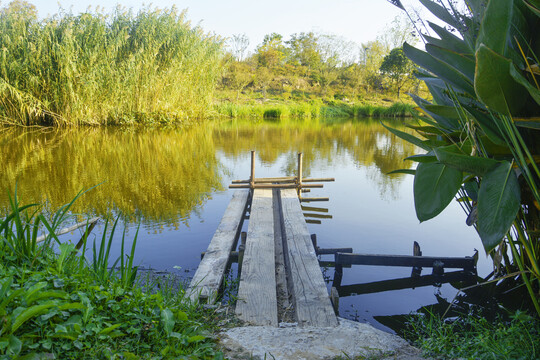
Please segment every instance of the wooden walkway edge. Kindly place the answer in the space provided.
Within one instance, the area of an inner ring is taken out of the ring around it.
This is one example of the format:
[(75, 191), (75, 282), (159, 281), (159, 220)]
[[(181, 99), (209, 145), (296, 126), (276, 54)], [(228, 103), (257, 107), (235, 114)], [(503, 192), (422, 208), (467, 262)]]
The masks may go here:
[(186, 291), (186, 295), (193, 301), (206, 301), (210, 303), (214, 302), (221, 285), (230, 254), (241, 230), (249, 196), (249, 190), (239, 190), (234, 192), (233, 196), (202, 260), (192, 280), (190, 285)]

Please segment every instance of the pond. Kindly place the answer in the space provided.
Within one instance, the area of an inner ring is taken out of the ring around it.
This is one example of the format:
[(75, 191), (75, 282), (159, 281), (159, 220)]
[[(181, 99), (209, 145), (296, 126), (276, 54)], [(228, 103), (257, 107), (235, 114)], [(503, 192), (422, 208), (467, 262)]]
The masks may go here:
[[(71, 200), (80, 190), (99, 185), (83, 195), (74, 205), (73, 212), (85, 216), (122, 215), (130, 242), (140, 222), (135, 263), (149, 268), (176, 273), (187, 281), (198, 266), (201, 252), (205, 251), (232, 195), (228, 187), (232, 180), (249, 178), (250, 150), (257, 150), (256, 177), (296, 175), (297, 152), (303, 152), (305, 177), (335, 177), (335, 182), (326, 183), (323, 189), (313, 189), (309, 196), (329, 197), (330, 201), (312, 206), (327, 208), (331, 218), (322, 219), (320, 224), (308, 224), (309, 231), (316, 234), (320, 248), (352, 247), (355, 253), (412, 255), (413, 242), (418, 241), (425, 256), (470, 256), (480, 248), (479, 275), (486, 274), (491, 270), (475, 230), (465, 225), (465, 214), (455, 201), (437, 218), (421, 224), (416, 218), (412, 191), (413, 177), (402, 174), (385, 175), (392, 170), (415, 165), (402, 159), (417, 152), (416, 148), (391, 134), (376, 120), (321, 120), (287, 121), (233, 121), (200, 125), (185, 129), (169, 128), (94, 128), (39, 130), (12, 128), (0, 129), (2, 174), (0, 178), (0, 211), (3, 216), (8, 209), (7, 189), (13, 190), (16, 183), (21, 202), (42, 202), (46, 209), (54, 209)], [(340, 301), (340, 316), (368, 323), (391, 332), (373, 316), (406, 314), (423, 306), (435, 303), (439, 297), (451, 300), (458, 291), (448, 283), (438, 287), (430, 286), (343, 297)], [(395, 267), (355, 266), (344, 270), (342, 285), (409, 277), (412, 269)], [(94, 230), (92, 239), (100, 235), (105, 225), (101, 224)], [(401, 121), (385, 120), (395, 127), (403, 128)], [(119, 255), (119, 241), (113, 245), (114, 258)], [(322, 269), (330, 280), (333, 276), (333, 269)], [(422, 274), (430, 274), (432, 269), (424, 269)]]

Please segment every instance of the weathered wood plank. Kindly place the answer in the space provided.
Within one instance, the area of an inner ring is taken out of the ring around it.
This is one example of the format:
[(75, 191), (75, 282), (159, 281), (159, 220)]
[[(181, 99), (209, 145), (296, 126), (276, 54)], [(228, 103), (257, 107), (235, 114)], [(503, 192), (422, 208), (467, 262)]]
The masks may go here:
[(285, 250), (287, 267), (289, 272), (289, 287), (293, 296), (293, 302), (299, 326), (333, 327), (338, 325), (318, 262), (297, 195), (294, 190), (282, 189), (281, 196)]
[(193, 301), (197, 301), (204, 298), (209, 302), (214, 302), (223, 279), (224, 274), (233, 245), (241, 229), (249, 195), (249, 191), (245, 190), (234, 191), (233, 196), (203, 258), (185, 294)]
[(275, 261), (274, 226), (272, 199), (272, 190), (266, 189), (255, 189), (253, 193), (248, 231), (236, 306), (236, 313), (239, 318), (251, 324), (277, 326), (278, 322), (276, 292)]
[(384, 266), (420, 267), (433, 267), (437, 262), (442, 263), (442, 267), (447, 268), (455, 268), (472, 269), (475, 265), (475, 261), (473, 257), (441, 257), (419, 256), (397, 255), (386, 255), (354, 254), (336, 253), (335, 259), (336, 263), (345, 264)]

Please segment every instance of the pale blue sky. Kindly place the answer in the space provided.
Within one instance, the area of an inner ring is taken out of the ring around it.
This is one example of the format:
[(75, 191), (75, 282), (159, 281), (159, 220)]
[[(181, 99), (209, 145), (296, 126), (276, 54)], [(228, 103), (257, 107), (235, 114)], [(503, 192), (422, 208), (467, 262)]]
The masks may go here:
[[(287, 38), (291, 33), (315, 31), (340, 35), (359, 44), (375, 39), (400, 11), (385, 0), (271, 0), (267, 1), (245, 0), (156, 0), (152, 1), (132, 0), (27, 0), (38, 8), (40, 17), (58, 12), (58, 4), (77, 13), (84, 11), (91, 5), (94, 10), (97, 5), (109, 11), (117, 4), (138, 9), (144, 4), (151, 4), (156, 7), (163, 8), (175, 5), (180, 9), (188, 8), (188, 18), (194, 24), (200, 24), (205, 31), (214, 32), (225, 37), (244, 33), (249, 37), (251, 49), (261, 42), (265, 34), (277, 32)], [(4, 0), (0, 2), (5, 5), (9, 0)], [(418, 1), (408, 0), (409, 3)]]

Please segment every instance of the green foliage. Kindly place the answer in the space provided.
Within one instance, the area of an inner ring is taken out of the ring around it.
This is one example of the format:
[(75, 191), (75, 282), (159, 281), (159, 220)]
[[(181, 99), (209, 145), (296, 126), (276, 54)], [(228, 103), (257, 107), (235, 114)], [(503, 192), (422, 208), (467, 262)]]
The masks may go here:
[(88, 12), (77, 15), (63, 13), (38, 21), (34, 9), (20, 6), (21, 2), (13, 2), (0, 10), (0, 47), (2, 51), (0, 58), (0, 120), (5, 123), (28, 125), (36, 124), (57, 125), (85, 123), (98, 124), (139, 122), (143, 119), (147, 121), (171, 122), (197, 119), (207, 116), (216, 82), (221, 70), (221, 41), (215, 37), (204, 34), (200, 28), (191, 26), (185, 19), (185, 13), (172, 9), (159, 10), (148, 7), (135, 14), (130, 10), (118, 9), (110, 14)]
[(399, 48), (394, 48), (388, 55), (384, 57), (383, 61), (380, 67), (380, 71), (384, 74), (388, 75), (393, 82), (396, 89), (397, 95), (399, 99), (401, 90), (408, 80), (412, 80), (413, 76), (413, 72), (414, 68), (412, 62), (403, 54), (403, 49)]
[(429, 313), (425, 315), (410, 315), (405, 334), (406, 338), (422, 350), (424, 356), (429, 358), (446, 359), (454, 359), (458, 358), (467, 359), (537, 359), (540, 354), (536, 344), (540, 344), (539, 320), (530, 316), (525, 313), (518, 311), (508, 321), (499, 318), (494, 321), (490, 321), (485, 318), (472, 315), (467, 315), (449, 320), (444, 320), (437, 316)]
[[(16, 228), (17, 214), (24, 210), (25, 206), (12, 208), (12, 213), (0, 222), (2, 229), (15, 229), (0, 233), (0, 357), (13, 358), (74, 358), (78, 359), (99, 358), (176, 358), (187, 356), (204, 359), (222, 358), (221, 354), (215, 352), (210, 336), (211, 319), (184, 300), (182, 291), (167, 291), (168, 285), (148, 281), (146, 287), (135, 286), (136, 267), (132, 268), (136, 236), (127, 262), (121, 261), (120, 269), (106, 269), (112, 235), (93, 253), (100, 258), (91, 260), (101, 266), (97, 271), (84, 260), (84, 254), (76, 255), (73, 244), (63, 243), (59, 245), (60, 253), (54, 251), (51, 243), (43, 242), (35, 246), (39, 249), (34, 257), (28, 258), (24, 253), (14, 252), (9, 245), (15, 242), (24, 242), (28, 232), (24, 227), (21, 234)], [(28, 217), (32, 228), (41, 226), (32, 219), (45, 215), (35, 212)], [(18, 204), (15, 195), (11, 206)], [(123, 236), (121, 260), (123, 256), (124, 238)], [(64, 214), (65, 206), (57, 212)]]
[[(430, 23), (431, 28), (440, 38), (425, 36), (426, 52), (404, 43), (404, 53), (421, 68), (418, 78), (425, 81), (433, 97), (432, 102), (416, 97), (412, 97), (423, 112), (418, 118), (420, 125), (416, 129), (427, 141), (407, 135), (396, 134), (428, 151), (424, 160), (435, 161), (431, 156), (436, 156), (436, 162), (419, 163), (415, 177), (415, 201), (418, 218), (422, 220), (436, 215), (446, 207), (451, 197), (458, 196), (469, 215), (468, 222), (475, 225), (487, 253), (493, 256), (495, 251), (505, 254), (508, 245), (514, 258), (496, 270), (501, 273), (519, 270), (536, 309), (540, 315), (538, 299), (540, 288), (540, 191), (539, 148), (537, 140), (539, 135), (538, 117), (540, 113), (540, 86), (537, 78), (540, 54), (537, 44), (537, 31), (540, 26), (540, 18), (535, 15), (540, 5), (518, 1), (492, 0), (485, 2), (471, 2), (467, 12), (461, 13), (450, 3), (447, 8), (431, 0), (420, 0), (426, 8), (460, 34), (455, 36), (446, 28)], [(448, 168), (464, 173), (459, 182), (456, 177), (444, 177), (442, 171), (429, 174), (424, 170), (431, 167)], [(532, 282), (527, 273), (532, 273)]]

